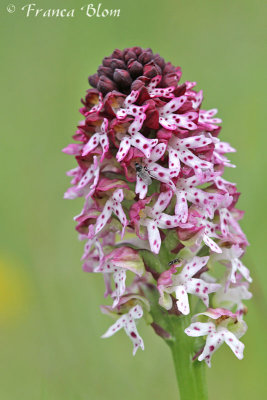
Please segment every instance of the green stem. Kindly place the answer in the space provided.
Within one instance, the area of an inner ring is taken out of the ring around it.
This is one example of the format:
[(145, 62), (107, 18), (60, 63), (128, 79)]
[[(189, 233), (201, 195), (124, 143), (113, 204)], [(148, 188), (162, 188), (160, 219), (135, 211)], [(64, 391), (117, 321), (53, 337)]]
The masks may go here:
[(152, 286), (144, 286), (144, 291), (146, 296), (149, 300), (151, 307), (150, 313), (151, 313), (153, 320), (153, 327), (158, 334), (164, 339), (171, 350), (175, 368), (176, 376), (180, 394), (180, 400), (207, 400), (208, 398), (207, 388), (205, 376), (205, 370), (206, 366), (204, 362), (194, 361), (192, 360), (198, 349), (201, 347), (195, 338), (188, 337), (183, 330), (190, 325), (191, 316), (171, 314), (158, 305), (158, 292), (156, 288)]
[(180, 395), (180, 400), (208, 400), (207, 388), (205, 378), (205, 364), (196, 360), (192, 361), (194, 354), (192, 347), (192, 338), (185, 335), (184, 330), (190, 323), (190, 317), (186, 316), (171, 316), (170, 317), (169, 325), (172, 329), (171, 330), (173, 340), (168, 340), (167, 343), (171, 349)]

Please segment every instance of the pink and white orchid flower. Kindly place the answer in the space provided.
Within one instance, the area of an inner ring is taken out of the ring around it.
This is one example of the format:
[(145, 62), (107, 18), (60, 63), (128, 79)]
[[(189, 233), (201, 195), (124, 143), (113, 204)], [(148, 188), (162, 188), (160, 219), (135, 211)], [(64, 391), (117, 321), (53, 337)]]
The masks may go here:
[(137, 330), (135, 322), (135, 319), (140, 319), (143, 315), (143, 311), (141, 305), (136, 305), (135, 307), (131, 308), (129, 312), (120, 317), (106, 332), (106, 333), (102, 335), (102, 338), (107, 338), (114, 335), (118, 331), (123, 328), (128, 336), (131, 340), (133, 344), (133, 355), (135, 355), (137, 350), (140, 347), (144, 351), (144, 343)]

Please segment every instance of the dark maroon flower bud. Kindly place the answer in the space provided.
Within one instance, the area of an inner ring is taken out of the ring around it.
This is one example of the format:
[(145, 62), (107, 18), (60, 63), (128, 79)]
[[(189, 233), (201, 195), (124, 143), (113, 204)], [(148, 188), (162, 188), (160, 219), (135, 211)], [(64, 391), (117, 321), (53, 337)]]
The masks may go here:
[(110, 67), (111, 63), (113, 59), (110, 57), (105, 57), (102, 62), (102, 65), (106, 67)]
[(151, 78), (155, 77), (157, 75), (161, 74), (161, 69), (152, 62), (150, 63), (145, 65), (144, 68), (143, 72), (145, 77)]
[(142, 51), (142, 48), (140, 47), (133, 47), (132, 49), (135, 53), (138, 57), (141, 53)]
[(146, 101), (150, 99), (150, 98), (147, 88), (144, 86), (143, 86), (137, 90), (139, 90), (139, 95), (137, 100), (137, 104), (140, 105), (141, 105)]
[(132, 61), (132, 62), (128, 64), (128, 68), (131, 75), (134, 78), (143, 74), (143, 65), (137, 61)]
[(131, 50), (130, 50), (125, 54), (125, 58), (124, 56), (126, 62), (127, 62), (132, 59), (135, 60), (136, 60), (137, 57), (135, 52)]
[(115, 69), (115, 71), (113, 75), (113, 78), (116, 83), (119, 87), (128, 87), (131, 85), (132, 81), (132, 79), (128, 71), (127, 71), (123, 69)]
[[(102, 64), (98, 70), (98, 78), (96, 74), (93, 78), (89, 77), (93, 87), (98, 87), (98, 82), (100, 76), (104, 76), (114, 82), (112, 86), (109, 81), (105, 81), (104, 85), (102, 80), (99, 87), (103, 89), (102, 94), (106, 94), (109, 86), (113, 90), (114, 86), (120, 89), (121, 93), (128, 95), (131, 90), (138, 90), (143, 84), (148, 85), (153, 77), (160, 74), (162, 77), (159, 88), (163, 88), (169, 82), (173, 81), (173, 75), (171, 75), (172, 81), (168, 75), (168, 79), (164, 80), (166, 74), (176, 74), (176, 68), (170, 63), (165, 63), (164, 59), (157, 54), (153, 54), (151, 48), (143, 49), (139, 47), (134, 47), (130, 48), (127, 48), (122, 51), (116, 49), (111, 56), (104, 58)], [(124, 73), (115, 73), (115, 70), (122, 70), (127, 71)], [(135, 79), (142, 81), (143, 83), (135, 83)], [(147, 98), (147, 93), (143, 97), (145, 102)], [(179, 79), (179, 73), (177, 73), (177, 82)]]
[(155, 108), (146, 112), (146, 115), (145, 126), (151, 129), (158, 129), (159, 127), (159, 113)]
[(165, 60), (161, 57), (158, 55), (156, 55), (155, 59), (154, 57), (154, 62), (163, 70), (165, 66)]
[(109, 67), (100, 66), (97, 71), (99, 76), (105, 75), (111, 79), (113, 78), (113, 69)]
[(144, 86), (145, 84), (142, 80), (138, 79), (134, 81), (133, 82), (131, 86), (131, 90), (138, 90)]
[(98, 74), (97, 73), (88, 77), (89, 84), (93, 87), (96, 88), (98, 84), (99, 78)]
[(111, 63), (111, 68), (116, 69), (116, 68), (121, 69), (126, 69), (126, 65), (124, 61), (122, 60), (117, 59), (113, 59)]
[(180, 107), (179, 112), (181, 114), (191, 111), (193, 111), (192, 104), (192, 102), (191, 101), (187, 101)]
[(175, 72), (175, 67), (169, 62), (168, 61), (165, 65), (163, 72), (165, 74), (172, 73), (170, 72)]
[(140, 63), (145, 64), (149, 62), (150, 61), (151, 61), (153, 55), (151, 54), (153, 53), (147, 52), (143, 52), (138, 58), (138, 61), (139, 59)]
[(97, 85), (97, 89), (101, 92), (105, 94), (113, 90), (116, 90), (117, 88), (116, 84), (110, 79), (104, 75), (100, 77)]
[(178, 80), (177, 74), (173, 73), (168, 73), (170, 74), (165, 75), (161, 83), (163, 87), (177, 86)]
[(115, 49), (113, 52), (111, 57), (113, 58), (122, 59), (123, 59), (123, 51), (119, 50), (120, 49)]
[(174, 93), (175, 97), (179, 97), (183, 95), (186, 91), (186, 85), (184, 82), (183, 84), (179, 86), (175, 89), (173, 93)]

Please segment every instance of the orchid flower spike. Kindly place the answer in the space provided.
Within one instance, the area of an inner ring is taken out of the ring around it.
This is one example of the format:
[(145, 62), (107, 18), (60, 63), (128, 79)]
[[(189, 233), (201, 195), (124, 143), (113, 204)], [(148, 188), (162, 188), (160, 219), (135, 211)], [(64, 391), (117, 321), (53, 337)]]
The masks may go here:
[[(192, 372), (197, 362), (204, 360), (210, 367), (212, 354), (225, 342), (239, 359), (243, 359), (244, 346), (239, 339), (245, 332), (247, 327), (243, 319), (247, 311), (246, 301), (253, 297), (249, 287), (252, 279), (244, 257), (248, 241), (239, 224), (244, 213), (236, 207), (239, 195), (235, 184), (223, 178), (225, 169), (235, 167), (227, 157), (236, 151), (229, 143), (220, 140), (221, 120), (217, 115), (217, 108), (207, 110), (202, 107), (203, 90), (195, 90), (196, 82), (182, 81), (181, 69), (172, 65), (150, 49), (133, 47), (122, 50), (117, 49), (109, 56), (104, 58), (96, 73), (88, 77), (91, 88), (87, 90), (81, 110), (82, 118), (73, 137), (75, 142), (64, 148), (63, 152), (74, 157), (78, 165), (66, 173), (71, 177), (71, 186), (63, 196), (68, 199), (83, 198), (84, 204), (81, 213), (74, 218), (79, 239), (85, 242), (83, 258), (83, 272), (103, 275), (105, 287), (104, 297), (109, 297), (110, 305), (102, 306), (103, 311), (117, 320), (102, 337), (106, 338), (123, 329), (133, 344), (133, 355), (139, 347), (144, 350), (144, 343), (136, 328), (136, 321), (142, 318), (167, 342), (174, 354), (174, 360), (180, 360), (179, 351), (189, 353), (180, 358), (186, 363), (181, 368)], [(192, 361), (191, 353), (199, 346), (198, 361)], [(186, 335), (200, 338), (195, 342), (188, 339)], [(188, 318), (192, 318), (192, 323), (185, 329)]]

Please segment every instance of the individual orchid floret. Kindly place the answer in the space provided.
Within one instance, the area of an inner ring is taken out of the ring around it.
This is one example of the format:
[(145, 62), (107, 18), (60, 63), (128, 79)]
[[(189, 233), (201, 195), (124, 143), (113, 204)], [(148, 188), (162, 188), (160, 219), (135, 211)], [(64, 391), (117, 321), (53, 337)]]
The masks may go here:
[(205, 216), (213, 218), (215, 210), (219, 208), (224, 201), (226, 196), (219, 193), (206, 191), (202, 189), (195, 187), (206, 182), (202, 179), (199, 179), (194, 175), (192, 177), (185, 179), (181, 178), (177, 181), (176, 186), (175, 192), (177, 199), (175, 212), (177, 215), (181, 215), (181, 219), (184, 223), (187, 219), (188, 213), (187, 200), (196, 205), (198, 209), (203, 210)]
[(230, 162), (223, 154), (228, 153), (236, 152), (236, 151), (229, 143), (220, 141), (216, 143), (215, 144), (215, 148), (212, 157), (214, 164), (218, 164), (223, 166), (224, 167), (230, 167), (235, 168), (235, 165)]
[[(96, 250), (98, 254), (98, 258), (100, 262), (104, 257), (104, 254), (103, 249), (101, 243), (96, 236), (92, 238), (89, 238), (84, 247), (84, 252), (82, 258), (82, 260), (84, 260), (88, 259), (91, 252), (91, 249), (94, 247)], [(93, 227), (91, 224), (91, 229), (93, 229)], [(90, 236), (92, 236), (91, 234)], [(92, 270), (93, 272), (93, 269)]]
[(177, 307), (180, 312), (185, 315), (188, 315), (190, 311), (188, 297), (188, 293), (195, 295), (200, 298), (207, 307), (209, 306), (209, 299), (208, 294), (216, 291), (222, 286), (214, 283), (208, 283), (201, 279), (192, 277), (196, 274), (207, 264), (209, 257), (199, 257), (195, 256), (193, 259), (185, 264), (182, 271), (178, 274), (172, 274), (172, 282), (169, 286), (169, 281), (164, 289), (160, 281), (160, 288), (161, 295), (159, 303), (162, 307), (169, 309), (172, 303), (170, 300), (170, 294), (175, 293)]
[(143, 106), (140, 106), (133, 104), (138, 99), (139, 95), (139, 91), (135, 91), (133, 90), (126, 98), (124, 102), (122, 107), (117, 111), (116, 116), (119, 119), (124, 119), (127, 115), (131, 116), (136, 117), (144, 115), (146, 110), (148, 106), (147, 105)]
[(62, 149), (62, 152), (69, 155), (75, 155), (75, 156), (80, 154), (82, 149), (83, 149), (83, 144), (69, 144), (69, 145)]
[(158, 109), (159, 113), (159, 123), (165, 128), (171, 130), (176, 130), (177, 128), (181, 128), (191, 130), (197, 129), (197, 125), (192, 121), (198, 118), (198, 113), (194, 112), (188, 112), (181, 114), (174, 113), (183, 106), (182, 105), (186, 102), (186, 96), (182, 96), (173, 99), (163, 106)]
[(131, 146), (136, 148), (144, 154), (146, 158), (149, 158), (152, 151), (153, 147), (157, 145), (158, 141), (157, 139), (149, 139), (142, 135), (139, 131), (143, 124), (145, 118), (145, 114), (136, 117), (133, 123), (129, 126), (128, 131), (129, 135), (125, 135), (121, 140), (119, 149), (116, 156), (117, 161), (121, 162), (126, 156), (130, 150)]
[(152, 78), (150, 82), (147, 86), (146, 88), (151, 98), (162, 97), (169, 98), (173, 98), (174, 96), (173, 92), (175, 88), (176, 87), (172, 86), (165, 88), (157, 88), (162, 79), (163, 78), (159, 75), (158, 75), (153, 78)]
[(195, 109), (198, 109), (200, 107), (203, 100), (203, 90), (200, 90), (198, 93), (194, 92), (194, 95), (192, 95), (192, 91), (188, 92), (190, 93), (190, 98), (192, 99), (190, 99), (192, 103), (192, 107)]
[(213, 116), (217, 114), (218, 110), (216, 109), (212, 109), (210, 110), (200, 110), (199, 113), (199, 121), (201, 125), (204, 125), (207, 130), (210, 131), (214, 130), (218, 128), (217, 124), (221, 123), (223, 121), (219, 118), (213, 118)]
[(219, 211), (221, 232), (224, 239), (232, 241), (234, 243), (243, 244), (243, 243), (247, 244), (247, 240), (245, 235), (239, 225), (235, 218), (233, 216), (231, 212), (226, 208), (221, 208)]
[(160, 194), (156, 202), (152, 208), (147, 206), (143, 212), (143, 215), (139, 222), (141, 226), (142, 225), (147, 227), (148, 237), (149, 242), (151, 251), (157, 254), (159, 253), (161, 245), (161, 240), (159, 228), (164, 229), (168, 229), (176, 227), (181, 224), (176, 215), (169, 215), (162, 212), (165, 210), (170, 202), (172, 197), (172, 191), (170, 190)]
[(216, 187), (224, 192), (229, 192), (229, 188), (228, 190), (229, 186), (231, 189), (236, 191), (236, 184), (226, 180), (219, 175), (220, 176), (215, 176), (213, 180)]
[(236, 283), (225, 289), (225, 285), (222, 284), (222, 287), (214, 294), (213, 299), (213, 305), (217, 307), (222, 307), (232, 309), (235, 307), (237, 311), (246, 309), (243, 303), (243, 300), (248, 300), (252, 298), (252, 293), (248, 289), (249, 283), (242, 281)]
[(213, 170), (213, 165), (211, 162), (203, 160), (196, 156), (189, 148), (196, 149), (212, 142), (213, 141), (209, 138), (198, 136), (184, 139), (180, 139), (174, 136), (169, 142), (168, 150), (169, 154), (170, 165), (172, 168), (176, 168), (180, 170), (180, 161), (193, 169), (197, 177), (201, 178), (204, 170)]
[(234, 245), (230, 248), (223, 247), (221, 254), (217, 254), (212, 257), (214, 261), (226, 262), (226, 266), (230, 269), (230, 272), (227, 280), (227, 284), (228, 286), (230, 282), (232, 283), (236, 283), (237, 281), (236, 276), (237, 272), (241, 272), (240, 273), (247, 281), (251, 283), (252, 282), (252, 278), (250, 277), (250, 273), (248, 268), (244, 266), (240, 259), (239, 259), (243, 254), (244, 251), (238, 245)]
[(108, 121), (105, 117), (104, 119), (99, 132), (97, 132), (92, 136), (84, 147), (83, 149), (82, 156), (85, 156), (92, 152), (96, 147), (100, 144), (102, 148), (102, 155), (100, 161), (102, 162), (109, 148), (109, 142), (107, 134), (108, 126)]
[(203, 242), (210, 248), (212, 252), (221, 253), (222, 251), (220, 247), (213, 239), (222, 239), (215, 231), (219, 229), (219, 225), (212, 222), (206, 218), (196, 209), (191, 207), (188, 211), (188, 223), (192, 223), (192, 226), (190, 238), (192, 236), (190, 243), (186, 244), (186, 240), (184, 240), (181, 236), (180, 240), (185, 244), (191, 246), (191, 251), (196, 252), (203, 246)]
[(217, 225), (209, 221), (204, 218), (202, 218), (198, 225), (203, 227), (203, 229), (201, 234), (203, 242), (212, 250), (210, 251), (212, 251), (216, 253), (222, 253), (222, 251), (218, 244), (211, 238), (215, 238), (219, 239), (219, 235), (216, 232)]
[(96, 112), (97, 113), (101, 111), (104, 105), (103, 101), (103, 97), (102, 93), (98, 93), (96, 94), (93, 89), (91, 93), (90, 90), (89, 90), (87, 95), (85, 105), (87, 106), (90, 101), (91, 104), (96, 103), (90, 109), (84, 113), (85, 116), (89, 116), (88, 115)]
[[(158, 143), (153, 149), (149, 158), (144, 159), (144, 166), (148, 174), (154, 179), (160, 182), (165, 183), (174, 191), (175, 190), (175, 186), (172, 179), (179, 175), (179, 170), (174, 168), (166, 168), (161, 166), (157, 161), (163, 157), (166, 150), (167, 145), (163, 143)], [(148, 185), (146, 181), (142, 179), (142, 177), (137, 174), (136, 181), (136, 187), (135, 191), (139, 196), (140, 199), (144, 199), (147, 193)]]
[(102, 258), (100, 263), (95, 269), (94, 267), (94, 272), (106, 274), (112, 274), (115, 285), (115, 290), (111, 295), (114, 299), (112, 308), (116, 307), (121, 297), (125, 292), (125, 288), (126, 274), (127, 270), (133, 271), (132, 272), (140, 277), (144, 272), (144, 265), (142, 260), (138, 254), (138, 252), (128, 247), (122, 247), (114, 250)]
[[(185, 333), (189, 336), (195, 337), (206, 336), (206, 343), (201, 353), (198, 357), (199, 362), (200, 361), (204, 360), (210, 368), (211, 364), (211, 357), (216, 350), (225, 342), (231, 349), (238, 359), (243, 359), (244, 344), (238, 340), (247, 331), (247, 327), (244, 321), (240, 319), (238, 313), (234, 314), (227, 310), (217, 308), (219, 309), (208, 309), (206, 312), (195, 315), (192, 319), (193, 323), (189, 327), (185, 329)], [(204, 322), (194, 322), (199, 319), (207, 321)]]
[(125, 314), (118, 319), (115, 324), (112, 325), (102, 337), (103, 338), (107, 338), (113, 335), (118, 331), (123, 328), (133, 343), (133, 355), (135, 355), (138, 348), (141, 347), (142, 350), (144, 350), (144, 343), (137, 330), (135, 322), (136, 319), (140, 319), (143, 315), (143, 311), (141, 306), (137, 304), (135, 307), (131, 308), (129, 312)]
[(199, 108), (203, 100), (203, 90), (201, 90), (198, 92), (197, 92), (191, 89), (196, 86), (197, 83), (195, 82), (186, 81), (185, 83), (186, 87), (187, 90), (186, 90), (185, 94), (187, 97), (190, 102), (191, 100), (192, 106), (196, 111)]
[(97, 156), (93, 156), (93, 163), (89, 167), (84, 175), (83, 174), (76, 186), (72, 187), (69, 188), (64, 195), (65, 200), (66, 199), (74, 199), (74, 198), (83, 196), (87, 198), (88, 197), (92, 196), (98, 183), (100, 171), (99, 160)]
[(121, 203), (124, 197), (122, 189), (119, 189), (114, 192), (112, 196), (106, 203), (103, 210), (96, 220), (95, 229), (95, 235), (99, 233), (107, 223), (113, 213), (115, 214), (120, 221), (123, 227), (121, 235), (122, 238), (124, 235), (125, 229), (127, 225), (127, 219), (122, 207)]

